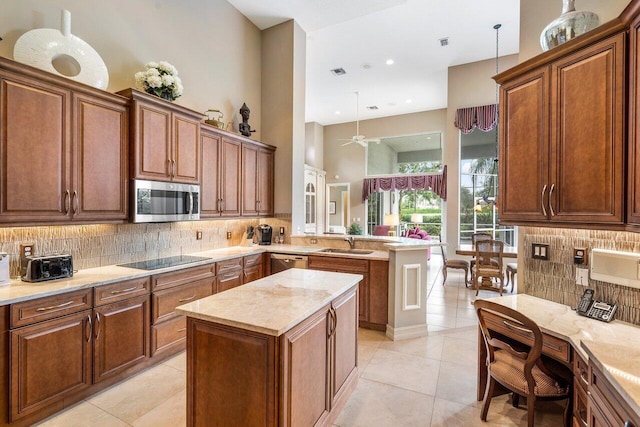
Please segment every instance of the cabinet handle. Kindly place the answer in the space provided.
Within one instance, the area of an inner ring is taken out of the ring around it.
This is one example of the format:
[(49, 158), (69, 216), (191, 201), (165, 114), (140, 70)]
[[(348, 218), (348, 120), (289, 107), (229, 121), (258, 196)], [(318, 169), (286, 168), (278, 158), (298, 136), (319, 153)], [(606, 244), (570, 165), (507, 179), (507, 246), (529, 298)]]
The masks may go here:
[(37, 308), (35, 311), (37, 312), (41, 312), (48, 311), (54, 309), (61, 308), (73, 304), (73, 300), (67, 302), (52, 306), (44, 307)]
[(63, 199), (63, 204), (64, 214), (66, 215), (69, 213), (71, 205), (70, 200), (70, 191), (68, 190), (66, 190)]
[(238, 275), (229, 273), (230, 274), (225, 274), (223, 277), (223, 279), (228, 279), (238, 277)]
[(73, 194), (72, 198), (73, 204), (73, 213), (76, 214), (78, 213), (79, 207), (79, 200), (78, 196), (77, 191), (74, 191)]
[(86, 336), (86, 341), (89, 342), (90, 342), (92, 333), (92, 321), (90, 313), (88, 316), (87, 314), (87, 324), (85, 336)]
[(100, 314), (98, 313), (96, 313), (96, 317), (95, 326), (94, 331), (95, 329), (94, 336), (97, 341), (100, 333), (100, 327), (101, 321)]
[(521, 332), (524, 332), (528, 334), (531, 334), (531, 330), (528, 329), (523, 327), (520, 327), (509, 322), (505, 320), (504, 319), (503, 323), (507, 328)]
[(167, 159), (167, 163), (169, 179), (173, 177), (172, 172), (172, 166), (171, 159)]
[(588, 385), (588, 376), (586, 370), (582, 368), (580, 368), (580, 377), (585, 384)]
[(555, 213), (553, 209), (552, 202), (552, 195), (555, 188), (555, 184), (552, 184), (549, 193), (549, 205), (551, 216), (555, 216)]
[(175, 179), (176, 173), (176, 163), (174, 159), (171, 160), (172, 164), (172, 177), (174, 177)]
[(329, 310), (327, 312), (327, 327), (326, 329), (327, 339), (331, 339), (330, 338), (332, 334), (332, 327), (333, 317), (331, 312), (331, 308), (329, 308)]
[(184, 298), (179, 299), (178, 301), (180, 302), (184, 302), (192, 300), (196, 297), (196, 294), (194, 294), (190, 297)]
[(181, 328), (176, 331), (178, 332), (183, 332), (187, 330), (186, 326), (185, 328)]
[(133, 291), (137, 289), (137, 286), (135, 286), (128, 288), (119, 290), (115, 290), (111, 291), (111, 294), (120, 294)]
[(337, 329), (337, 315), (335, 309), (336, 308), (331, 307), (333, 318), (333, 330), (332, 335), (335, 335), (335, 333)]
[(543, 214), (546, 218), (547, 215), (547, 212), (545, 208), (544, 197), (547, 187), (546, 183), (543, 187), (541, 194), (541, 206), (543, 213)]

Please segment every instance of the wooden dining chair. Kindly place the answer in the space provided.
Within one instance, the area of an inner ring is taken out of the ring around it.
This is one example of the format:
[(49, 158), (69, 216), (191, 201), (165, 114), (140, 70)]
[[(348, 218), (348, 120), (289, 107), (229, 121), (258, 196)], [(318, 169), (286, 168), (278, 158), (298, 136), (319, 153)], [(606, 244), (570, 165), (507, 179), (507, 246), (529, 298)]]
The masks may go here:
[[(492, 398), (498, 395), (513, 392), (513, 406), (518, 408), (520, 396), (526, 397), (527, 409), (527, 427), (534, 427), (535, 402), (543, 400), (558, 400), (567, 399), (564, 416), (564, 427), (571, 427), (572, 407), (572, 372), (569, 368), (542, 355), (543, 336), (536, 323), (518, 311), (490, 301), (477, 299), (474, 304), (487, 353), (486, 363), (488, 371), (488, 379), (481, 414), (481, 420), (486, 421), (489, 408)], [(514, 331), (513, 337), (521, 337), (521, 340), (500, 334), (491, 329), (491, 323), (497, 321)], [(501, 317), (496, 321), (496, 313)]]
[[(492, 235), (487, 233), (479, 232), (481, 233), (473, 233), (471, 236), (471, 243), (474, 247), (477, 241), (489, 240), (493, 239)], [(472, 270), (475, 263), (475, 258), (470, 259), (470, 267)]]
[[(444, 245), (440, 245), (443, 261), (442, 271), (443, 277), (443, 286), (445, 285), (447, 278), (447, 270), (450, 268), (463, 270), (465, 275), (464, 279), (465, 281), (465, 286), (468, 287), (471, 282), (469, 277), (470, 273), (470, 267), (469, 262), (465, 260), (455, 259), (447, 259), (446, 252)], [(439, 241), (441, 241), (440, 236), (439, 237)]]
[(476, 297), (481, 286), (481, 279), (486, 282), (496, 278), (499, 283), (499, 292), (502, 296), (504, 285), (503, 260), (504, 242), (497, 240), (482, 240), (475, 243), (475, 262), (472, 268), (472, 282), (476, 289)]

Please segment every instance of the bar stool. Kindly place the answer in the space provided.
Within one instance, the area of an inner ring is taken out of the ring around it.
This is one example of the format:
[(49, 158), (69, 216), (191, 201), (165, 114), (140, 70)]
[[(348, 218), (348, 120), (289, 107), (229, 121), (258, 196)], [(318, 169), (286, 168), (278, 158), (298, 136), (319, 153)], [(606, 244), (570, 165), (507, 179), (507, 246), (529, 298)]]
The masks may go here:
[(517, 263), (507, 263), (506, 268), (506, 277), (505, 290), (509, 285), (510, 282), (511, 284), (511, 293), (514, 289), (514, 280), (515, 276), (517, 273)]

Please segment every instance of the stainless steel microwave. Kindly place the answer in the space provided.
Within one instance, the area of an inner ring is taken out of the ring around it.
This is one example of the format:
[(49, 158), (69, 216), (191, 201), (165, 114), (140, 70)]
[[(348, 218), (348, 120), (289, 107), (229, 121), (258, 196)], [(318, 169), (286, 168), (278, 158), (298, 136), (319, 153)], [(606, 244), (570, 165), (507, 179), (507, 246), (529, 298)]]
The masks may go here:
[(132, 191), (133, 204), (132, 215), (132, 222), (136, 223), (155, 222), (168, 222), (200, 220), (200, 185), (156, 181), (138, 180), (133, 180)]

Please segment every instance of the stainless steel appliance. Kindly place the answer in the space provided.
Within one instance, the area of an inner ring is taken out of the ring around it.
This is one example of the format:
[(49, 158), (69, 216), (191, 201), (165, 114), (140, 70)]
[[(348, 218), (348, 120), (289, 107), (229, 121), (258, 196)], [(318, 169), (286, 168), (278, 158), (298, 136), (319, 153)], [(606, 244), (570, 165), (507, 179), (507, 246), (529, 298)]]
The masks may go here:
[(258, 244), (261, 245), (270, 245), (272, 240), (272, 227), (266, 224), (261, 224), (257, 227), (258, 235)]
[(141, 180), (132, 180), (132, 195), (133, 205), (131, 214), (132, 222), (136, 223), (155, 222), (170, 222), (196, 220), (200, 220), (200, 185)]
[(21, 266), (21, 280), (28, 282), (38, 282), (70, 277), (73, 277), (73, 265), (72, 256), (67, 254), (60, 255), (40, 256), (30, 256), (23, 258)]
[(271, 256), (271, 275), (281, 271), (292, 268), (308, 269), (308, 257), (306, 256), (286, 254), (282, 254), (273, 253)]

